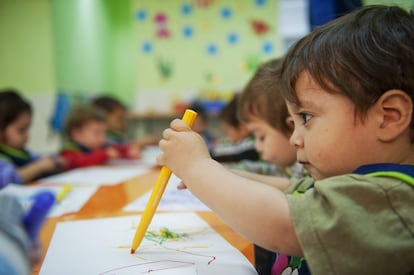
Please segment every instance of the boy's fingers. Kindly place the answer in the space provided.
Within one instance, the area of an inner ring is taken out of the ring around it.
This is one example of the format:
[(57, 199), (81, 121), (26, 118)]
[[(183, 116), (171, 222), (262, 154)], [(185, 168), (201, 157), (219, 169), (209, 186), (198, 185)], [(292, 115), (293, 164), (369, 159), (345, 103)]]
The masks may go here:
[(173, 130), (178, 131), (187, 131), (191, 130), (190, 126), (182, 120), (180, 119), (174, 119), (171, 123), (170, 125)]

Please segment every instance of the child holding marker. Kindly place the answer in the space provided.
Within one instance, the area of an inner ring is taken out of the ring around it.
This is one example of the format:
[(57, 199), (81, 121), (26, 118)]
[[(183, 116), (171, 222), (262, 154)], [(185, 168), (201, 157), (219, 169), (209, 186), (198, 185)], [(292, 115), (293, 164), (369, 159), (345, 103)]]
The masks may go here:
[[(211, 158), (201, 138), (180, 120), (173, 120), (170, 128), (165, 130), (159, 145), (163, 153), (157, 159), (159, 164), (167, 166), (186, 183), (189, 189), (238, 232), (254, 242), (270, 250), (287, 255), (304, 256), (312, 274), (410, 274), (414, 272), (414, 171), (414, 128), (413, 116), (414, 84), (414, 15), (398, 7), (368, 6), (333, 21), (317, 29), (297, 42), (288, 52), (281, 65), (280, 78), (282, 91), (295, 127), (289, 142), (297, 148), (297, 160), (304, 165), (313, 179), (312, 188), (307, 187), (309, 180), (290, 182), (280, 177), (276, 183), (290, 187), (279, 189), (232, 173)], [(298, 190), (297, 194), (288, 194), (293, 189)]]
[(140, 153), (135, 146), (125, 145), (106, 145), (106, 139), (107, 123), (105, 113), (96, 107), (88, 105), (76, 106), (70, 113), (66, 119), (65, 128), (66, 140), (59, 154), (67, 160), (66, 169), (70, 169), (105, 164), (108, 160), (118, 158), (138, 158)]
[(12, 89), (5, 89), (0, 92), (0, 156), (1, 164), (0, 168), (1, 180), (0, 188), (11, 182), (16, 183), (26, 183), (34, 180), (46, 175), (59, 172), (65, 164), (65, 160), (57, 156), (47, 156), (43, 157), (28, 150), (25, 147), (29, 137), (29, 132), (32, 116), (32, 107), (25, 99), (20, 96), (18, 92)]

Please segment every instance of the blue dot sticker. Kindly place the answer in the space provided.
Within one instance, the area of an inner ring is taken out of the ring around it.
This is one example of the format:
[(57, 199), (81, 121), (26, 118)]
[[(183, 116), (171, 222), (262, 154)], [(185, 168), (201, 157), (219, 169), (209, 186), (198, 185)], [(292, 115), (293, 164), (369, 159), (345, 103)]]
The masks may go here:
[(145, 21), (147, 19), (148, 15), (146, 10), (138, 10), (135, 15), (136, 20), (141, 21)]
[(142, 43), (141, 48), (142, 52), (146, 53), (147, 54), (151, 53), (153, 50), (153, 44), (151, 42), (147, 41), (146, 41)]
[(185, 3), (183, 4), (182, 4), (180, 9), (181, 13), (181, 14), (186, 15), (186, 16), (191, 14), (192, 12), (192, 8), (191, 4)]
[(232, 32), (228, 34), (227, 39), (228, 43), (232, 45), (237, 44), (239, 40), (239, 35), (237, 33), (233, 32)]
[(262, 6), (266, 5), (266, 2), (268, 1), (264, 0), (255, 0), (255, 4), (258, 6)]
[(186, 38), (191, 38), (193, 35), (194, 31), (192, 27), (190, 26), (184, 26), (182, 29), (182, 35)]
[(262, 44), (262, 49), (263, 53), (268, 54), (272, 53), (273, 51), (273, 44), (271, 42), (267, 41)]
[(207, 45), (207, 53), (212, 56), (216, 55), (218, 52), (218, 47), (215, 43), (211, 43)]
[(229, 8), (227, 7), (225, 7), (221, 9), (221, 12), (220, 12), (223, 19), (228, 19), (232, 17), (232, 10)]

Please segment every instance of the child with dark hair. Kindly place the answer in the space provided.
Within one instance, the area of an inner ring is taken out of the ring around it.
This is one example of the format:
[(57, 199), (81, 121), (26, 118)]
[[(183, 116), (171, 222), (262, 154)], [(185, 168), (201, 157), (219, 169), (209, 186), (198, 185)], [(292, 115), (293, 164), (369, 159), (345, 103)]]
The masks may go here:
[[(304, 165), (311, 177), (293, 181), (280, 177), (276, 183), (285, 188), (275, 188), (256, 180), (248, 179), (229, 171), (211, 158), (203, 142), (182, 120), (176, 119), (163, 133), (163, 138), (159, 144), (163, 154), (157, 158), (158, 164), (168, 166), (176, 176), (182, 179), (188, 188), (235, 230), (262, 247), (286, 255), (304, 257), (312, 274), (414, 274), (414, 120), (414, 15), (401, 8), (390, 6), (367, 6), (317, 28), (290, 48), (282, 62), (280, 71), (277, 75), (294, 127), (289, 143), (296, 148), (298, 161)], [(275, 274), (296, 271), (302, 264), (302, 260), (290, 264), (284, 257), (276, 260)]]
[(193, 124), (192, 129), (199, 134), (203, 139), (209, 149), (213, 148), (216, 142), (216, 138), (213, 135), (209, 130), (209, 121), (207, 112), (205, 108), (202, 104), (201, 102), (195, 101), (187, 108), (194, 110), (193, 111), (197, 112), (197, 116)]
[(228, 141), (222, 144), (219, 143), (214, 146), (210, 151), (212, 158), (222, 163), (235, 163), (246, 160), (255, 161), (261, 160), (260, 159), (259, 155), (255, 148), (254, 139), (250, 134), (244, 123), (240, 122), (237, 116), (237, 108), (239, 95), (236, 94), (219, 113), (219, 120), (222, 128)]
[(26, 149), (25, 146), (29, 138), (29, 130), (31, 125), (32, 113), (32, 108), (30, 104), (20, 96), (18, 92), (12, 89), (5, 89), (0, 91), (0, 158), (3, 164), (0, 173), (2, 174), (0, 186), (4, 186), (9, 183), (26, 183), (47, 175), (53, 173), (59, 172), (61, 168), (65, 163), (63, 159), (58, 157), (42, 157)]
[(109, 159), (124, 158), (139, 158), (139, 153), (134, 146), (114, 144), (115, 145), (107, 145), (106, 139), (107, 123), (106, 114), (100, 109), (93, 106), (85, 105), (73, 107), (65, 122), (65, 132), (66, 140), (59, 154), (67, 160), (66, 169), (71, 169), (79, 167), (84, 167), (105, 164)]

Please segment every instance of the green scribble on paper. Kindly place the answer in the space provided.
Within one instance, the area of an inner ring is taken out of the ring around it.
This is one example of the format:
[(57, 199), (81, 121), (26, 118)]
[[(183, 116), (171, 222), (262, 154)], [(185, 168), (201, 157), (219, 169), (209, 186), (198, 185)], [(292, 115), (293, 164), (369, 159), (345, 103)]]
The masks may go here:
[(147, 231), (144, 237), (148, 240), (155, 242), (159, 244), (163, 244), (165, 241), (170, 240), (178, 240), (185, 236), (187, 234), (183, 233), (177, 233), (172, 231), (165, 227), (164, 227), (157, 231)]

